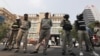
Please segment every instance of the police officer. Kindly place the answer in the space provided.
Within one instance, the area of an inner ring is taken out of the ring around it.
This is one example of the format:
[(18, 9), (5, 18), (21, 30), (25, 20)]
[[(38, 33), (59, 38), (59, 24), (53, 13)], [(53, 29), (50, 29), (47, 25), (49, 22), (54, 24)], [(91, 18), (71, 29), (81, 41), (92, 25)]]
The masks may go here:
[(43, 40), (44, 39), (45, 39), (45, 43), (43, 51), (43, 54), (46, 55), (47, 45), (48, 47), (48, 42), (50, 38), (50, 31), (52, 24), (52, 22), (50, 18), (49, 17), (49, 13), (47, 13), (49, 12), (45, 13), (45, 19), (44, 17), (41, 21), (40, 30), (40, 37), (38, 43), (35, 48), (35, 51), (31, 52), (31, 54), (36, 53), (38, 53), (39, 48)]
[(27, 41), (28, 31), (31, 26), (31, 22), (29, 21), (28, 20), (28, 14), (24, 14), (24, 20), (22, 22), (19, 30), (16, 38), (16, 51), (14, 52), (19, 52), (20, 44), (23, 36), (23, 50), (25, 54), (27, 50)]
[[(64, 35), (63, 33), (62, 44), (62, 55), (65, 55), (66, 53), (66, 42), (68, 45), (69, 48), (68, 49), (69, 54), (71, 55), (75, 54), (72, 52), (72, 38), (70, 34), (71, 32), (72, 26), (69, 20), (69, 15), (67, 14), (65, 14), (63, 18), (64, 18), (61, 22), (61, 26), (63, 29), (63, 31)], [(67, 42), (67, 41), (68, 41), (69, 42)]]
[(83, 54), (82, 45), (82, 40), (85, 40), (85, 44), (86, 42), (88, 46), (91, 54), (95, 56), (99, 56), (99, 54), (98, 54), (94, 51), (90, 41), (89, 38), (88, 32), (86, 30), (86, 25), (84, 20), (83, 19), (83, 14), (81, 14), (77, 16), (77, 20), (75, 22), (75, 28), (78, 34), (78, 38), (80, 51), (79, 55), (81, 56), (85, 55)]
[(7, 49), (11, 50), (13, 48), (16, 41), (16, 37), (21, 24), (20, 19), (18, 17), (15, 22), (12, 24), (11, 29), (11, 34), (7, 41), (5, 48), (2, 50), (9, 50)]

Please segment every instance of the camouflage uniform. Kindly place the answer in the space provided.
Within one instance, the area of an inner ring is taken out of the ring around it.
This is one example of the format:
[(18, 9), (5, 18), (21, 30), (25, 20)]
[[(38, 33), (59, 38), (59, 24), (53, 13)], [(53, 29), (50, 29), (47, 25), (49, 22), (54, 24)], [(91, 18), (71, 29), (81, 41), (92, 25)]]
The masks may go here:
[[(65, 55), (66, 53), (66, 42), (68, 45), (68, 51), (71, 52), (72, 52), (72, 43), (71, 30), (73, 28), (66, 27), (65, 29), (65, 26), (68, 26), (67, 24), (71, 25), (70, 21), (68, 20), (63, 19), (61, 22), (61, 27), (63, 27), (63, 31), (62, 44), (62, 54)], [(65, 25), (65, 24), (66, 24), (67, 25)]]

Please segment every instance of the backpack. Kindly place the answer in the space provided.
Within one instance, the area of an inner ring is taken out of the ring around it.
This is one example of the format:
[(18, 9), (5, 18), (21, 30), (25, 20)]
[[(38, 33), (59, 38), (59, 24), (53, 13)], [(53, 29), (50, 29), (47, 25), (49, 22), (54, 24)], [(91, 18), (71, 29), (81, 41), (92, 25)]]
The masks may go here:
[(72, 26), (69, 21), (64, 21), (63, 29), (68, 31), (72, 30)]

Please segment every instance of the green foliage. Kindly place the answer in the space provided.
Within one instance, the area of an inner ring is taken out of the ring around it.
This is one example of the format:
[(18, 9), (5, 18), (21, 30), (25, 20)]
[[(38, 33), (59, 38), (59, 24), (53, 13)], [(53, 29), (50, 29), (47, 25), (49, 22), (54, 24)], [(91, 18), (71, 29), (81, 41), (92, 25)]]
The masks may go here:
[(0, 41), (6, 34), (6, 32), (8, 28), (7, 24), (1, 24), (0, 22)]
[(59, 29), (60, 38), (61, 37), (63, 36), (63, 29)]
[(94, 31), (95, 23), (99, 22), (97, 21), (96, 21), (89, 23), (88, 26), (92, 31)]
[(73, 24), (73, 28), (71, 32), (72, 36), (77, 39), (77, 30), (76, 32), (75, 28)]

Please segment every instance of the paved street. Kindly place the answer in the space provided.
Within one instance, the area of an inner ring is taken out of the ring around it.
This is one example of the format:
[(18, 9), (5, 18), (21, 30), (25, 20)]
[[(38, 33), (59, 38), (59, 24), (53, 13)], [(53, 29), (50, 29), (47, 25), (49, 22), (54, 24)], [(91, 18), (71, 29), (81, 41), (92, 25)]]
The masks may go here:
[[(14, 53), (14, 50), (10, 51), (2, 51), (2, 50), (4, 46), (1, 44), (0, 45), (0, 56), (62, 56), (61, 53), (61, 47), (59, 46), (51, 46), (51, 48), (48, 48), (47, 53), (47, 55), (43, 55), (42, 52), (42, 48), (41, 46), (40, 50), (38, 54), (30, 54), (30, 52), (35, 48), (31, 45), (29, 45), (28, 48), (28, 52), (27, 53), (23, 53), (23, 51), (21, 49), (19, 53)], [(73, 50), (76, 55), (76, 56), (80, 56), (78, 55), (79, 49), (78, 48), (74, 48)], [(96, 47), (96, 53), (97, 51), (100, 55), (100, 48), (98, 47)], [(85, 55), (83, 56), (92, 56), (88, 53), (90, 52), (85, 52), (84, 50)], [(68, 54), (64, 56), (70, 56)]]

